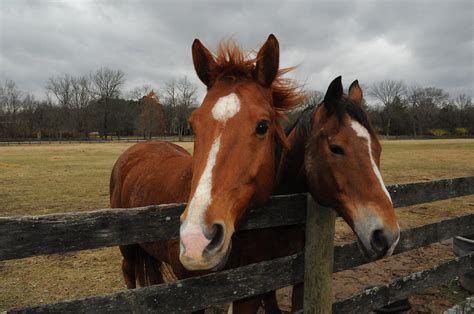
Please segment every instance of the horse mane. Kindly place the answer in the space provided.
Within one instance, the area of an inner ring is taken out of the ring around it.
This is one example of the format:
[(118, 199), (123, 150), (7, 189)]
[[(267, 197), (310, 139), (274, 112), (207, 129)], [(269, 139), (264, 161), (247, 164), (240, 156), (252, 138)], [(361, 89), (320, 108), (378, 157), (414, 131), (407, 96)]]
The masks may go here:
[(344, 95), (338, 103), (334, 111), (340, 121), (342, 121), (345, 113), (346, 113), (354, 120), (358, 122), (365, 127), (370, 134), (374, 134), (375, 132), (371, 124), (367, 114), (365, 110), (364, 110), (362, 106), (356, 104), (352, 101), (345, 95)]
[[(329, 114), (336, 114), (337, 118), (341, 124), (346, 113), (354, 120), (358, 122), (365, 127), (370, 134), (374, 134), (375, 132), (371, 124), (367, 114), (365, 110), (360, 105), (354, 104), (345, 94), (338, 103), (335, 109)], [(285, 129), (285, 134), (287, 135), (291, 133), (295, 128), (298, 136), (303, 136), (311, 133), (312, 125), (312, 121), (314, 113), (320, 106), (324, 106), (324, 102), (319, 103), (321, 104), (315, 105), (311, 105), (305, 108), (300, 115), (292, 125)]]
[[(234, 80), (239, 79), (253, 79), (257, 60), (255, 52), (246, 53), (232, 40), (228, 39), (220, 42), (215, 58), (216, 64), (212, 68), (210, 73), (216, 80), (230, 78)], [(293, 80), (281, 77), (285, 74), (294, 69), (294, 67), (284, 68), (279, 70), (276, 78), (272, 84), (272, 92), (273, 104), (279, 117), (284, 117), (287, 112), (301, 105), (306, 97), (301, 88)]]
[(316, 110), (317, 106), (315, 105), (311, 105), (307, 107), (306, 107), (294, 123), (284, 131), (288, 136), (295, 128), (297, 133), (298, 138), (311, 133), (313, 116), (315, 110)]

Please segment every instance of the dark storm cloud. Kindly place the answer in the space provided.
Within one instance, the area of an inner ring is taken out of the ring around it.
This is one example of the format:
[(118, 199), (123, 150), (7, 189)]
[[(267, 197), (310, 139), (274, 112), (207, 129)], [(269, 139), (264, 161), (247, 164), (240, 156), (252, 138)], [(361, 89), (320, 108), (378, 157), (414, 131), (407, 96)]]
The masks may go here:
[(325, 90), (331, 79), (342, 73), (346, 86), (356, 77), (366, 85), (382, 79), (400, 79), (410, 83), (444, 88), (453, 95), (464, 93), (474, 96), (473, 33), (473, 1), (387, 1), (383, 2), (359, 1), (337, 1), (318, 3), (314, 1), (270, 2), (239, 2), (117, 1), (24, 1), (2, 0), (0, 6), (0, 79), (11, 78), (23, 89), (41, 97), (48, 77), (66, 73), (80, 75), (104, 66), (124, 71), (127, 79), (126, 90), (146, 83), (158, 88), (170, 78), (186, 75), (201, 87), (193, 71), (190, 49), (193, 38), (199, 38), (213, 50), (220, 39), (231, 36), (246, 49), (258, 48), (270, 33), (275, 33), (281, 44), (281, 66), (300, 65), (292, 76), (314, 89)]

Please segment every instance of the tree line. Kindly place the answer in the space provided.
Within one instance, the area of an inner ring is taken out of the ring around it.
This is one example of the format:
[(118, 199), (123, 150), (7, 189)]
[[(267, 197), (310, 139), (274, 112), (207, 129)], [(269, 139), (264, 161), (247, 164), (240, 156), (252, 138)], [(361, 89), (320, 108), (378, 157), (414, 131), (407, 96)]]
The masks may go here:
[(379, 132), (385, 135), (410, 135), (416, 137), (422, 135), (433, 135), (437, 136), (446, 135), (456, 135), (461, 136), (470, 134), (474, 134), (474, 108), (471, 97), (462, 94), (453, 98), (441, 88), (431, 87), (425, 87), (414, 85), (408, 86), (402, 81), (386, 80), (374, 84), (369, 90), (369, 94), (381, 104), (380, 106), (369, 106), (369, 113), (373, 124), (377, 127)]
[(12, 80), (5, 80), (0, 87), (0, 138), (6, 139), (23, 138), (64, 139), (68, 138), (85, 139), (96, 136), (106, 140), (110, 136), (142, 136), (146, 138), (163, 135), (176, 135), (180, 137), (190, 133), (187, 120), (191, 112), (197, 105), (197, 88), (185, 77), (170, 80), (155, 92), (150, 85), (139, 86), (128, 92), (124, 92), (125, 76), (122, 71), (102, 68), (86, 76), (75, 76), (68, 74), (48, 78), (45, 87), (46, 100), (36, 100), (32, 94), (20, 90)]
[[(474, 108), (471, 97), (464, 94), (459, 95), (453, 98), (441, 88), (431, 87), (424, 87), (416, 85), (407, 86), (403, 81), (384, 80), (363, 88), (367, 96), (363, 102), (372, 124), (379, 134), (387, 136), (408, 136), (412, 137), (427, 136), (441, 136), (448, 135), (461, 136), (474, 135)], [(317, 91), (309, 91), (305, 106), (321, 103), (324, 97), (324, 93)]]
[[(105, 139), (111, 136), (140, 136), (147, 138), (163, 135), (177, 135), (181, 137), (191, 132), (187, 121), (192, 111), (197, 105), (197, 88), (185, 77), (170, 80), (155, 91), (150, 85), (139, 86), (128, 92), (124, 92), (125, 76), (122, 71), (101, 68), (86, 76), (75, 76), (67, 74), (48, 78), (45, 86), (46, 100), (37, 100), (29, 93), (21, 91), (13, 81), (5, 80), (0, 87), (0, 138), (6, 139), (21, 138), (52, 138), (56, 139), (75, 138), (85, 139), (96, 136)], [(441, 88), (416, 86), (407, 86), (403, 81), (385, 80), (364, 88), (368, 96), (365, 105), (373, 125), (380, 134), (401, 136), (450, 135), (461, 136), (474, 135), (474, 107), (471, 98), (463, 94), (453, 98)], [(321, 103), (324, 93), (317, 91), (307, 91), (306, 106)]]

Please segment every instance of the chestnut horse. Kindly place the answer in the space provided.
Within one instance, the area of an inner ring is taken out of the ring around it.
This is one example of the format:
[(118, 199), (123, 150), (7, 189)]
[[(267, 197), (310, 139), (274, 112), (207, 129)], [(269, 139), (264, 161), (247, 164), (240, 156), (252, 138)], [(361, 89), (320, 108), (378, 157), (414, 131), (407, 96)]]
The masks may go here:
[[(111, 207), (122, 208), (187, 201), (188, 205), (181, 217), (180, 240), (163, 241), (130, 245), (120, 247), (123, 257), (122, 270), (128, 288), (135, 288), (137, 279), (141, 286), (163, 282), (158, 269), (160, 260), (179, 267), (174, 268), (176, 275), (181, 278), (197, 273), (191, 271), (215, 269), (223, 267), (230, 252), (231, 239), (235, 229), (250, 207), (262, 205), (269, 197), (274, 186), (276, 162), (274, 152), (277, 141), (285, 145), (284, 133), (277, 120), (288, 110), (300, 104), (303, 97), (296, 88), (279, 77), (288, 70), (279, 70), (279, 45), (275, 37), (271, 34), (254, 59), (248, 58), (233, 43), (221, 44), (216, 58), (196, 39), (192, 48), (194, 66), (199, 78), (207, 87), (207, 94), (201, 106), (192, 113), (190, 123), (195, 133), (194, 154), (193, 158), (183, 149), (176, 145), (165, 142), (149, 142), (135, 145), (122, 154), (113, 168), (110, 184), (110, 195)], [(238, 263), (245, 263), (242, 256), (237, 256)], [(239, 236), (239, 242), (250, 243)], [(249, 254), (249, 262), (253, 262), (254, 256)]]
[[(336, 209), (354, 230), (360, 240), (363, 252), (370, 257), (377, 256), (390, 255), (398, 240), (399, 232), (390, 198), (384, 187), (379, 171), (380, 153), (380, 144), (361, 106), (362, 92), (356, 80), (351, 86), (347, 96), (343, 95), (340, 76), (331, 83), (323, 103), (318, 106), (305, 111), (288, 134), (289, 148), (283, 151), (278, 178), (280, 192), (298, 192), (309, 191), (318, 202)], [(274, 232), (267, 230), (258, 230), (241, 232), (234, 242), (234, 251), (239, 252), (235, 266), (295, 253), (302, 250), (304, 243), (304, 235), (299, 227), (283, 227)], [(177, 240), (163, 245), (161, 252), (155, 252), (155, 256), (162, 255), (161, 259), (170, 263), (180, 279), (187, 276), (178, 259)], [(302, 302), (300, 285), (294, 289), (294, 309), (300, 307)], [(277, 309), (274, 295), (266, 294), (266, 307)], [(350, 176), (355, 184), (348, 184)], [(253, 302), (253, 309), (260, 304)], [(182, 175), (184, 185), (187, 179)], [(230, 262), (236, 262), (231, 256)]]

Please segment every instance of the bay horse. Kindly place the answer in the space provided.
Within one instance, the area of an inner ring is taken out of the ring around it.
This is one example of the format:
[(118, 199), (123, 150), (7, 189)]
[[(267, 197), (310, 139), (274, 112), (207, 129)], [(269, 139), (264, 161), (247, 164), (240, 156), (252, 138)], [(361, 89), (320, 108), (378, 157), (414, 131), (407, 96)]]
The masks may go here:
[[(199, 78), (207, 87), (207, 93), (201, 106), (192, 113), (190, 123), (195, 134), (194, 157), (175, 144), (159, 141), (142, 143), (132, 146), (120, 156), (113, 168), (110, 181), (110, 202), (112, 208), (125, 208), (157, 204), (183, 202), (189, 203), (181, 216), (180, 239), (120, 246), (123, 258), (122, 271), (128, 288), (135, 288), (137, 280), (140, 286), (164, 282), (158, 267), (161, 260), (176, 266), (173, 271), (180, 278), (198, 274), (202, 271), (223, 267), (230, 253), (231, 239), (236, 228), (250, 207), (262, 205), (272, 193), (276, 172), (275, 147), (277, 142), (285, 146), (284, 132), (277, 120), (287, 111), (299, 105), (304, 97), (296, 88), (280, 77), (289, 70), (279, 69), (279, 43), (271, 34), (254, 58), (248, 58), (233, 42), (221, 43), (216, 58), (196, 39), (193, 44), (192, 51), (194, 67)], [(237, 256), (238, 263), (243, 263), (242, 256)]]
[[(391, 255), (399, 240), (400, 232), (391, 198), (384, 184), (380, 171), (381, 145), (362, 106), (363, 93), (357, 80), (351, 84), (347, 95), (343, 94), (342, 80), (340, 76), (331, 82), (321, 104), (306, 109), (292, 127), (287, 131), (288, 149), (283, 149), (278, 174), (277, 194), (309, 192), (319, 204), (335, 209), (353, 230), (357, 237), (360, 249), (367, 258), (373, 259)], [(283, 255), (291, 255), (304, 248), (304, 234), (299, 227), (288, 227), (278, 232), (281, 237), (290, 237), (294, 240), (292, 244), (280, 240), (281, 244), (280, 250)], [(293, 288), (293, 310), (301, 309), (303, 300), (302, 283)]]

